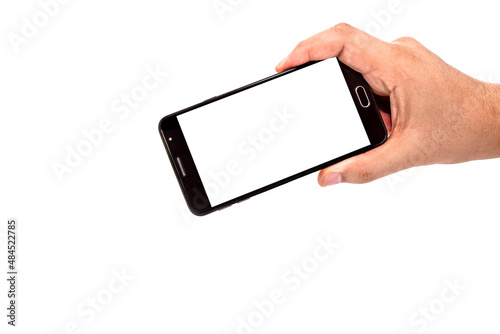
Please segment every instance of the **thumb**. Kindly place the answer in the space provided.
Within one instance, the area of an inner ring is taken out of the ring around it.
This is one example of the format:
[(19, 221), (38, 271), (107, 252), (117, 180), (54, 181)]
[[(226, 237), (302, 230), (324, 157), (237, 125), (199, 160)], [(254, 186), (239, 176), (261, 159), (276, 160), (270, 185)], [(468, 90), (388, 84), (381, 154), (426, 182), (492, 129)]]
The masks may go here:
[(318, 176), (318, 183), (323, 187), (340, 183), (366, 183), (411, 167), (414, 165), (411, 161), (413, 157), (410, 150), (404, 142), (391, 135), (388, 140), (382, 145), (372, 150), (350, 158), (321, 170)]

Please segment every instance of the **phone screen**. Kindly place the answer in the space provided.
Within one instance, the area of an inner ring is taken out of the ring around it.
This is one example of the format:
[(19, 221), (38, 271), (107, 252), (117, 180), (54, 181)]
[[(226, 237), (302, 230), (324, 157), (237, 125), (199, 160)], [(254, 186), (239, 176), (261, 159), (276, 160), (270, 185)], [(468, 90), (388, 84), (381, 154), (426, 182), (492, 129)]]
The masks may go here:
[(333, 58), (312, 65), (177, 116), (181, 128), (212, 207), (354, 151), (371, 145), (362, 123), (337, 60)]

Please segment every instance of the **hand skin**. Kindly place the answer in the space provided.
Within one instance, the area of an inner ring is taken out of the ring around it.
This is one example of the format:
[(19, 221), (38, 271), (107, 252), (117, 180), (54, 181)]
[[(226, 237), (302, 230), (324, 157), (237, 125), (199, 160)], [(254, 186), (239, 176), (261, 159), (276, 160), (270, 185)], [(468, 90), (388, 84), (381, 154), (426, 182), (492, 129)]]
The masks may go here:
[[(345, 23), (341, 23), (298, 44), (295, 48), (275, 69), (280, 72), (310, 61), (337, 57), (344, 63), (362, 74), (380, 101), (379, 108), (390, 137), (386, 143), (372, 150), (323, 169), (318, 176), (318, 182), (322, 187), (342, 182), (351, 183), (365, 183), (411, 167), (435, 164), (448, 164), (500, 157), (500, 86), (487, 83), (474, 79), (452, 67), (412, 38), (405, 37), (389, 43), (380, 40)], [(385, 112), (390, 106), (390, 114)]]

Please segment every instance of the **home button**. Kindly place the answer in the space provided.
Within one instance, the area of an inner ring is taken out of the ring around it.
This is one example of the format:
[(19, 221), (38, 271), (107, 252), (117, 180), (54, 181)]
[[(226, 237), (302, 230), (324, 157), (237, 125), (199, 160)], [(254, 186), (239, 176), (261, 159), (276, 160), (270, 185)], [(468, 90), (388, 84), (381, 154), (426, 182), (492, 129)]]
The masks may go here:
[(360, 105), (364, 108), (366, 108), (370, 106), (370, 101), (368, 97), (367, 93), (364, 87), (362, 86), (357, 86), (355, 89), (356, 94), (358, 98)]

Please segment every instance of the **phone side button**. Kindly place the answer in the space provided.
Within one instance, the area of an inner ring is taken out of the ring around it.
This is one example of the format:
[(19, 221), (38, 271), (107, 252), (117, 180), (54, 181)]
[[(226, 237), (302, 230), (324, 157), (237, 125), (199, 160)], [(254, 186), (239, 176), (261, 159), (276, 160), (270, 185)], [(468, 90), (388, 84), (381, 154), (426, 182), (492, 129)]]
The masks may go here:
[(214, 96), (216, 97), (213, 97), (202, 102), (205, 103), (210, 103), (214, 101), (218, 98), (218, 96)]
[(357, 86), (355, 89), (356, 94), (358, 98), (360, 105), (364, 108), (366, 108), (370, 106), (370, 101), (368, 97), (367, 93), (364, 87), (362, 86)]

